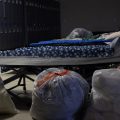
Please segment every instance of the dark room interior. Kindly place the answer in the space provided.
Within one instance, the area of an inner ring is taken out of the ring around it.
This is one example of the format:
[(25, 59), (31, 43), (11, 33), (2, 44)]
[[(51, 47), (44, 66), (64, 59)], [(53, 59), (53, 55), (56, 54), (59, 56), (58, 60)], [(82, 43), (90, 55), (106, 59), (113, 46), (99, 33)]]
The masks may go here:
[(74, 120), (120, 120), (120, 98), (119, 100), (120, 92), (120, 17), (119, 13), (120, 9), (120, 0), (93, 0), (89, 1), (85, 0), (0, 0), (0, 120)]

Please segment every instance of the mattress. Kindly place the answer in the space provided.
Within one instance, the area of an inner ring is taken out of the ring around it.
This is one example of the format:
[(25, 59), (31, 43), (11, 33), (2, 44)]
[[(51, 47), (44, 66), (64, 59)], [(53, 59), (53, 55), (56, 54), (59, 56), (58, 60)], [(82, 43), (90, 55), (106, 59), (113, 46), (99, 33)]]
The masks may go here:
[(50, 46), (46, 45), (48, 46), (31, 47), (15, 48), (17, 49), (11, 50), (0, 51), (0, 56), (28, 56), (37, 57), (35, 56), (40, 57), (48, 57), (46, 58), (51, 57), (49, 58), (54, 57), (52, 58), (56, 57), (60, 57), (64, 58), (68, 57), (72, 58), (87, 57), (109, 57), (113, 55), (113, 49), (108, 45), (92, 45), (76, 46)]

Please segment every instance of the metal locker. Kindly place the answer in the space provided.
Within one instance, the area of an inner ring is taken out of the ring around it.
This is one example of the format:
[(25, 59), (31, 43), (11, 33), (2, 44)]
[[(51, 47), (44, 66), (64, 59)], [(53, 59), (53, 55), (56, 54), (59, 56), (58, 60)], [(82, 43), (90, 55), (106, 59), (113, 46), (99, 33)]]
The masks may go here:
[(0, 19), (3, 18), (3, 11), (4, 13), (3, 8), (3, 4), (4, 4), (2, 0), (0, 0)]
[[(59, 2), (54, 0), (0, 0), (0, 50), (7, 49), (12, 49), (18, 47), (27, 46), (30, 44), (28, 43), (37, 42), (41, 40), (54, 39), (59, 37), (60, 33), (60, 13)], [(6, 43), (10, 42), (9, 47)]]

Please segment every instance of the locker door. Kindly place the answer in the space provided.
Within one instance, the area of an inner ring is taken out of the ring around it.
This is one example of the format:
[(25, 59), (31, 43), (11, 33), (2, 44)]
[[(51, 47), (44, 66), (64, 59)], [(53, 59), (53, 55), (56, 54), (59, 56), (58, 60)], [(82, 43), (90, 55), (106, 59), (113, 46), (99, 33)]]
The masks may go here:
[(3, 2), (4, 1), (0, 0), (0, 19), (3, 18)]

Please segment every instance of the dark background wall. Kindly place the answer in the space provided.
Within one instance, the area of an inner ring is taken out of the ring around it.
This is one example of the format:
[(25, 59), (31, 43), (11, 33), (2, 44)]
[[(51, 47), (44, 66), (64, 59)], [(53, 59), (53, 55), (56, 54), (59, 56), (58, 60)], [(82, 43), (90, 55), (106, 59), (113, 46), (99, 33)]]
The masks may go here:
[[(17, 47), (21, 47), (27, 45), (32, 42), (36, 42), (42, 40), (52, 39), (59, 38), (60, 36), (60, 21), (61, 23), (61, 29), (62, 37), (64, 37), (70, 33), (74, 28), (82, 27), (92, 31), (95, 32), (99, 31), (103, 32), (112, 31), (117, 31), (120, 27), (120, 17), (119, 13), (120, 9), (120, 0), (68, 0), (17, 0), (0, 0), (0, 49), (3, 50), (8, 49), (12, 49)], [(59, 1), (60, 1), (61, 7), (61, 11), (60, 10), (59, 7)], [(61, 20), (60, 18), (60, 12), (61, 12), (61, 16)]]
[(2, 50), (13, 49), (18, 47), (29, 46), (29, 44), (33, 42), (37, 42), (41, 40), (45, 40), (57, 38), (60, 38), (60, 5), (58, 1), (54, 0), (0, 0), (0, 50)]
[(100, 31), (104, 32), (109, 31), (115, 31), (119, 29), (120, 27), (120, 12), (119, 14), (120, 8), (120, 0), (61, 0), (61, 27), (62, 37), (64, 37), (71, 32), (74, 28), (78, 27), (82, 27), (92, 31)]

